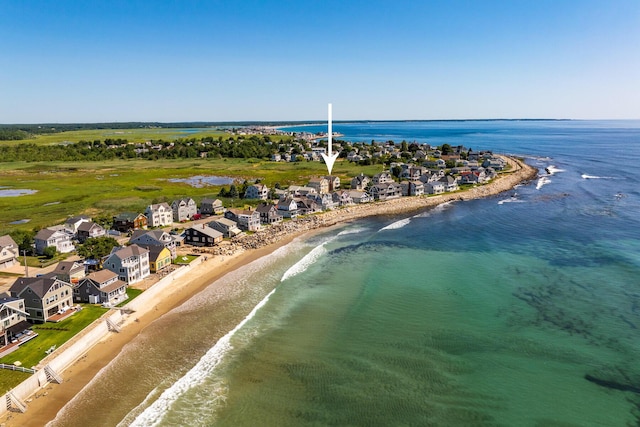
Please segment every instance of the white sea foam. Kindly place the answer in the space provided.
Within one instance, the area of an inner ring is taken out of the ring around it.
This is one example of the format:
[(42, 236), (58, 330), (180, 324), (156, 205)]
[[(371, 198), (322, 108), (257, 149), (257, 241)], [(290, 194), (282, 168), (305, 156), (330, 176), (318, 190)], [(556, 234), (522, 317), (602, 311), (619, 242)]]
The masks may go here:
[(285, 281), (287, 279), (303, 272), (309, 268), (313, 264), (324, 254), (326, 253), (326, 249), (324, 247), (326, 244), (335, 239), (335, 237), (331, 237), (323, 242), (317, 246), (284, 273), (281, 281)]
[(587, 179), (613, 179), (613, 177), (607, 177), (595, 176), (586, 174), (582, 174), (581, 177), (586, 180)]
[(549, 175), (553, 175), (559, 172), (565, 172), (565, 170), (563, 169), (557, 168), (557, 167), (553, 165), (550, 165), (545, 168), (545, 170), (549, 172), (548, 173)]
[(261, 301), (254, 308), (238, 325), (219, 340), (199, 361), (191, 370), (162, 393), (162, 395), (141, 413), (131, 424), (131, 426), (156, 426), (161, 422), (164, 415), (178, 398), (190, 389), (202, 383), (220, 363), (224, 357), (232, 348), (230, 341), (233, 335), (247, 323), (250, 319), (254, 317), (258, 310), (264, 306), (276, 289), (274, 289)]
[(357, 228), (352, 228), (344, 230), (338, 233), (337, 236), (341, 236), (346, 235), (360, 233), (367, 230), (367, 229), (363, 227), (359, 227)]
[(380, 229), (379, 231), (388, 230), (398, 229), (403, 227), (409, 224), (411, 220), (411, 218), (406, 218), (401, 220), (400, 220), (386, 226)]
[(452, 205), (456, 201), (449, 201), (439, 204), (432, 208), (424, 212), (422, 212), (413, 216), (413, 218), (425, 218), (430, 216), (435, 213), (441, 212), (443, 211)]
[(498, 204), (501, 205), (505, 203), (523, 203), (523, 201), (515, 197), (509, 197), (509, 198), (498, 201)]
[(536, 189), (538, 190), (543, 186), (550, 183), (551, 181), (550, 179), (545, 176), (543, 176), (539, 178), (536, 185)]

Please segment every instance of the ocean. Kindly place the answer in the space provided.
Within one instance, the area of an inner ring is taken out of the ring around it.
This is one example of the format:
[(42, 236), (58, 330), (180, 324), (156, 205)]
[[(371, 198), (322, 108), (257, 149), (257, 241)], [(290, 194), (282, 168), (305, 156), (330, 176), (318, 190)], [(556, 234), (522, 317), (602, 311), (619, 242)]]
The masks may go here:
[[(350, 141), (399, 140), (458, 145), (520, 156), (540, 171), (538, 179), (501, 195), (479, 200), (450, 203), (409, 215), (368, 218), (296, 241), (224, 277), (146, 329), (64, 409), (50, 425), (229, 426), (640, 426), (640, 193), (640, 121), (453, 121), (449, 122), (389, 122), (334, 124), (334, 130)], [(227, 298), (218, 291), (222, 285), (234, 289)]]

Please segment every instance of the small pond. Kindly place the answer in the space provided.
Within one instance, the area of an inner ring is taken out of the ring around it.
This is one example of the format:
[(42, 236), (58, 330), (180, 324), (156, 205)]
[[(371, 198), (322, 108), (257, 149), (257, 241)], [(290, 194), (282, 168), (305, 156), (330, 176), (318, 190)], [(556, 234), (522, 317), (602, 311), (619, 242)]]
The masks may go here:
[(207, 186), (212, 186), (232, 184), (235, 182), (235, 178), (220, 176), (193, 176), (188, 178), (178, 178), (168, 179), (169, 182), (180, 183), (184, 183), (188, 184), (193, 187), (200, 188)]
[(14, 197), (33, 194), (37, 192), (37, 190), (25, 189), (0, 189), (0, 197)]

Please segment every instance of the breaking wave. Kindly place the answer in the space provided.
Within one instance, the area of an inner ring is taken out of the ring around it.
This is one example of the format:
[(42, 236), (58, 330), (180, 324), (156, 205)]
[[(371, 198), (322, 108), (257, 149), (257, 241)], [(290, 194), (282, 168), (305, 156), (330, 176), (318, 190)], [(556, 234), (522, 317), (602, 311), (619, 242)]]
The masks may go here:
[(409, 224), (411, 220), (411, 218), (404, 218), (406, 219), (399, 220), (380, 229), (379, 231), (388, 230), (398, 229), (403, 227)]
[(287, 279), (303, 272), (309, 268), (313, 264), (323, 255), (327, 252), (324, 246), (331, 241), (335, 239), (335, 237), (331, 237), (320, 244), (313, 249), (306, 255), (284, 273), (281, 282)]

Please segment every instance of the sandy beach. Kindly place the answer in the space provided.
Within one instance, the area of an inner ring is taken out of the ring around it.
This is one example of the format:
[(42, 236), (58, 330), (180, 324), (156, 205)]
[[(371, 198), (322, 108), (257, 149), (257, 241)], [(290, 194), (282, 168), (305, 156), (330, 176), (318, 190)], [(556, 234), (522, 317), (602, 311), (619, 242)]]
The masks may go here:
[(7, 426), (42, 426), (54, 418), (60, 409), (81, 390), (105, 366), (118, 355), (124, 346), (131, 341), (156, 319), (184, 302), (222, 276), (252, 261), (270, 253), (277, 248), (306, 233), (368, 216), (406, 213), (456, 200), (467, 200), (491, 196), (511, 189), (519, 183), (533, 179), (537, 176), (537, 170), (515, 158), (506, 158), (511, 166), (509, 172), (501, 175), (491, 183), (460, 192), (431, 197), (411, 197), (350, 207), (307, 217), (284, 223), (254, 234), (243, 236), (223, 246), (209, 250), (207, 260), (192, 269), (186, 280), (182, 280), (171, 292), (171, 298), (162, 294), (144, 311), (139, 311), (130, 316), (123, 325), (120, 333), (112, 333), (90, 350), (61, 374), (64, 380), (62, 384), (49, 384), (35, 393), (27, 402), (28, 409), (25, 413), (11, 412), (0, 419), (1, 424)]

